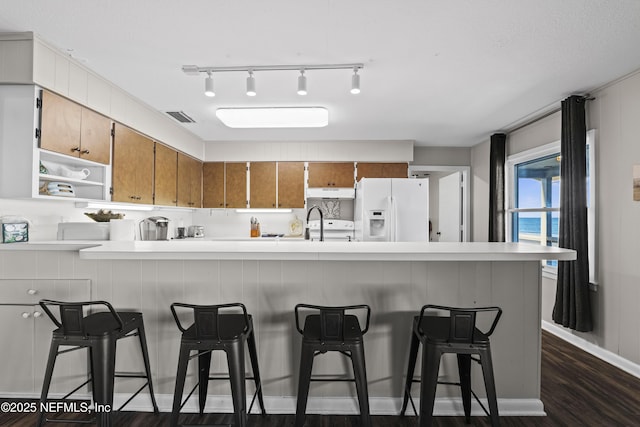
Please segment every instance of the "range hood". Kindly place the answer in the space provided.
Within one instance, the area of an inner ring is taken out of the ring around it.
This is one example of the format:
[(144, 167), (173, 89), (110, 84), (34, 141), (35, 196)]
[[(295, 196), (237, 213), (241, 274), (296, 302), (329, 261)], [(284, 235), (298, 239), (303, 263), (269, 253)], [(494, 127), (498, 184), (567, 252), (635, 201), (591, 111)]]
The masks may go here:
[(355, 199), (355, 190), (356, 189), (352, 188), (321, 187), (323, 188), (308, 188), (306, 192), (307, 199), (311, 198), (332, 199)]

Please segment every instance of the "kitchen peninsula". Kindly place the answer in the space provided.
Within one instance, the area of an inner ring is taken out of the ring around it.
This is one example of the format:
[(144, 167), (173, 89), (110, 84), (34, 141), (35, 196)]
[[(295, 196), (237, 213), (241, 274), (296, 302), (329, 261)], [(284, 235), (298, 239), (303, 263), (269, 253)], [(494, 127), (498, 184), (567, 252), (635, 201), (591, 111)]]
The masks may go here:
[[(504, 415), (544, 415), (544, 409), (540, 397), (541, 259), (572, 260), (575, 252), (556, 248), (508, 243), (431, 243), (319, 242), (258, 239), (254, 241), (230, 241), (104, 242), (92, 244), (41, 242), (0, 246), (0, 279), (90, 279), (91, 299), (108, 300), (119, 309), (135, 309), (144, 313), (158, 402), (163, 411), (170, 411), (179, 345), (179, 333), (169, 311), (171, 302), (210, 304), (241, 301), (253, 315), (267, 411), (274, 413), (294, 413), (298, 370), (300, 338), (294, 327), (293, 307), (300, 302), (329, 305), (368, 304), (372, 307), (371, 328), (365, 339), (367, 369), (372, 414), (398, 414), (407, 360), (412, 317), (427, 303), (457, 306), (499, 305), (505, 312), (492, 340), (494, 366), (500, 411)], [(352, 385), (344, 383), (322, 383), (311, 387), (309, 412), (358, 412)], [(462, 413), (458, 389), (444, 387), (436, 403), (436, 414)], [(341, 355), (326, 355), (315, 360), (314, 373), (351, 372)], [(208, 394), (221, 396), (211, 400), (211, 410), (227, 410), (232, 407), (226, 382), (212, 382)], [(138, 358), (135, 347), (124, 344), (118, 351), (130, 353), (119, 369), (136, 370)], [(441, 369), (442, 380), (457, 380), (457, 368), (453, 360), (445, 359)], [(3, 379), (2, 395), (37, 395), (40, 383), (37, 378), (33, 390), (11, 390)], [(474, 389), (484, 395), (480, 371), (474, 368)], [(134, 402), (134, 409), (148, 410), (148, 400), (140, 395)], [(115, 390), (120, 393), (135, 389), (135, 384), (126, 384)], [(220, 359), (215, 359), (214, 367), (224, 369)], [(193, 371), (189, 379), (195, 385)]]

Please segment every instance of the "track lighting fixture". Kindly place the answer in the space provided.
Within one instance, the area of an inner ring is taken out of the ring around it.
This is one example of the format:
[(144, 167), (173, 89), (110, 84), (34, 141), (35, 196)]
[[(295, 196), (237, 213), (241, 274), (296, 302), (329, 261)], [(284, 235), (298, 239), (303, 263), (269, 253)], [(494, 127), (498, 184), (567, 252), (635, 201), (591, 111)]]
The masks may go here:
[(249, 75), (246, 80), (246, 92), (247, 96), (256, 96), (255, 83), (255, 79), (253, 75), (253, 71), (251, 69), (249, 70), (248, 71)]
[(358, 68), (354, 66), (354, 73), (352, 77), (351, 93), (354, 94), (359, 94), (360, 92), (360, 77), (358, 73)]
[(307, 80), (305, 75), (304, 74), (304, 69), (300, 69), (300, 75), (298, 78), (298, 87), (297, 91), (298, 95), (306, 95), (307, 93)]
[(209, 97), (214, 97), (215, 95), (213, 81), (213, 79), (211, 75), (211, 72), (207, 72), (207, 76), (205, 80), (205, 95)]
[(292, 70), (299, 71), (297, 94), (302, 95), (307, 95), (307, 79), (305, 72), (309, 70), (326, 70), (349, 69), (353, 70), (351, 82), (351, 93), (356, 94), (360, 93), (360, 78), (358, 71), (364, 68), (364, 65), (360, 63), (354, 63), (350, 64), (328, 64), (306, 65), (278, 65), (256, 66), (222, 67), (200, 67), (196, 65), (185, 65), (181, 68), (186, 75), (200, 75), (200, 73), (206, 73), (205, 86), (205, 94), (208, 96), (214, 96), (212, 73), (221, 72), (248, 72), (249, 74), (246, 80), (246, 92), (248, 96), (256, 96), (254, 71), (283, 71)]

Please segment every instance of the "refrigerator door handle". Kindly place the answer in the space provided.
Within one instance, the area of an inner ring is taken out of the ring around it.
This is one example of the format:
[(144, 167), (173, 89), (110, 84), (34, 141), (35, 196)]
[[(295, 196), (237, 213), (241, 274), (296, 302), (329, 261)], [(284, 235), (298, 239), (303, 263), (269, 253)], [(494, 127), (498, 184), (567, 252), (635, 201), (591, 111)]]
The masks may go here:
[(389, 196), (388, 201), (389, 222), (388, 229), (388, 237), (387, 241), (394, 242), (396, 238), (396, 215), (395, 208), (396, 204), (393, 196)]
[(398, 217), (397, 213), (398, 205), (396, 201), (395, 196), (392, 201), (393, 202), (392, 207), (393, 205), (393, 220), (394, 232), (393, 239), (392, 241), (396, 242), (398, 238)]

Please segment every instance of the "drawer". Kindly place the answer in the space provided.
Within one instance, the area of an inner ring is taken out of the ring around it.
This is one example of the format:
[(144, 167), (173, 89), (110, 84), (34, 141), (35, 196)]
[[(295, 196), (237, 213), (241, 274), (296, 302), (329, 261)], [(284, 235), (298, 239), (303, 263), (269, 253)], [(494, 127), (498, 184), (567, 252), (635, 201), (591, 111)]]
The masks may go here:
[(70, 301), (85, 301), (90, 299), (90, 291), (91, 279), (0, 279), (0, 304), (16, 304), (31, 305), (36, 304), (42, 299), (48, 299)]

